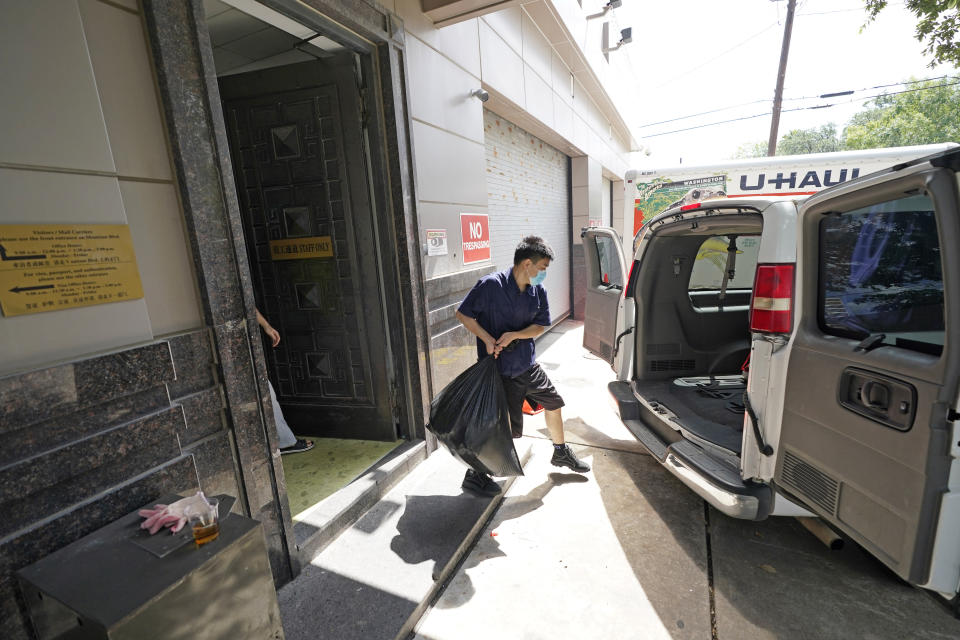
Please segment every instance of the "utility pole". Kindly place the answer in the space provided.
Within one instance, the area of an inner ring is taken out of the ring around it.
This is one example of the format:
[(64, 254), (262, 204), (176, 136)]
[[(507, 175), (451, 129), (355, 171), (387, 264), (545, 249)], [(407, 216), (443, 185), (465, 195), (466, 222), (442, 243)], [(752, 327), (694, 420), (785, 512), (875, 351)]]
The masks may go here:
[(793, 22), (796, 0), (788, 0), (788, 5), (780, 60), (774, 99), (770, 135), (769, 135), (767, 156), (775, 156), (776, 148), (784, 82)]

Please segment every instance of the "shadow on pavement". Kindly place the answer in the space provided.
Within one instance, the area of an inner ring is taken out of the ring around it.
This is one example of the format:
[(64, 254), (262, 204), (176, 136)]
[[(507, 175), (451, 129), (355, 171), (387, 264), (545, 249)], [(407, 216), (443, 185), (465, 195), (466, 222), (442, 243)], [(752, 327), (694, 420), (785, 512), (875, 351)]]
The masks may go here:
[(490, 500), (465, 493), (455, 496), (445, 495), (407, 496), (403, 513), (397, 522), (397, 534), (390, 540), (390, 549), (407, 564), (418, 564), (432, 560), (431, 575), (436, 577), (450, 561), (461, 541), (466, 538), (470, 530), (482, 515)]
[[(564, 431), (566, 440), (571, 444), (580, 444), (588, 446), (636, 453), (645, 455), (649, 455), (644, 446), (634, 439), (618, 439), (591, 426), (578, 416), (564, 419)], [(535, 430), (545, 438), (549, 440), (549, 431), (545, 427)]]
[[(588, 482), (588, 477), (575, 473), (549, 473), (545, 481), (525, 494), (504, 498), (495, 516), (498, 522), (522, 517), (543, 506), (543, 499), (552, 489), (563, 484)], [(457, 572), (457, 590), (447, 590), (440, 606), (444, 608), (456, 608), (468, 602), (473, 596), (475, 591), (467, 570), (477, 566), (486, 560), (504, 556), (495, 537), (488, 542), (481, 553), (476, 547), (473, 552), (468, 553), (464, 562)], [(400, 535), (393, 539), (395, 543), (404, 538), (396, 547), (392, 542), (391, 547), (407, 562), (419, 562), (430, 558), (422, 558), (422, 550), (415, 537), (423, 528), (423, 523), (411, 523), (404, 526), (402, 517), (397, 527)], [(438, 529), (443, 535), (444, 529), (435, 522), (426, 526), (434, 530), (433, 536)], [(435, 572), (443, 565), (439, 564), (439, 559), (436, 559)], [(463, 497), (448, 498), (446, 500), (459, 500)], [(410, 512), (409, 502), (406, 513)]]
[[(347, 638), (387, 638), (395, 635), (400, 624), (414, 612), (418, 603), (332, 571), (308, 564), (296, 580), (280, 590), (279, 597), (286, 640), (343, 640)], [(236, 638), (247, 637), (240, 633)]]

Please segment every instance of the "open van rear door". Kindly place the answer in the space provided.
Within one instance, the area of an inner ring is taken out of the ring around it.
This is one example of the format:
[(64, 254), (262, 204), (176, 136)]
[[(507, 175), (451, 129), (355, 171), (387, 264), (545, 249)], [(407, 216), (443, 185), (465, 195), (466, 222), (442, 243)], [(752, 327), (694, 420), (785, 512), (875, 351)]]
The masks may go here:
[(789, 356), (781, 434), (774, 480), (778, 490), (795, 497), (858, 542), (907, 581), (948, 595), (957, 592), (960, 575), (960, 416), (957, 412), (960, 357), (960, 214), (956, 171), (960, 166), (960, 152), (953, 151), (903, 165), (815, 195), (800, 207), (797, 322)]
[(621, 240), (615, 229), (603, 227), (587, 227), (581, 234), (585, 256), (586, 272), (586, 293), (583, 347), (592, 353), (605, 360), (613, 366), (620, 323), (621, 307), (627, 280)]

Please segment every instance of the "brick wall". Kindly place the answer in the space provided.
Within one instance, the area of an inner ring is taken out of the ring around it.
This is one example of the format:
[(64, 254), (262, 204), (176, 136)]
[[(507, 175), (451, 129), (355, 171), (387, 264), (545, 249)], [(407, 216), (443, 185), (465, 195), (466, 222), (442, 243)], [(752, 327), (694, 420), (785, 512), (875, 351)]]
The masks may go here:
[(525, 235), (534, 234), (542, 236), (550, 243), (556, 254), (545, 281), (553, 319), (570, 312), (569, 275), (571, 266), (568, 168), (567, 156), (499, 115), (485, 109), (484, 116), (488, 202), (491, 231), (492, 258), (497, 271), (511, 266), (516, 245)]

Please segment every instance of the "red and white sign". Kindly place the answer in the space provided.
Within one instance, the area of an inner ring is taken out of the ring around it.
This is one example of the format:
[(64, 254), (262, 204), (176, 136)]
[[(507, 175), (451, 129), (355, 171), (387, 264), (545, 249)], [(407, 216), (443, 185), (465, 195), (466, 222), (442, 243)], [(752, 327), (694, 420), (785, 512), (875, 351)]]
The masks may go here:
[(469, 264), (489, 260), (491, 255), (490, 232), (488, 214), (460, 213), (462, 238), (463, 264)]

